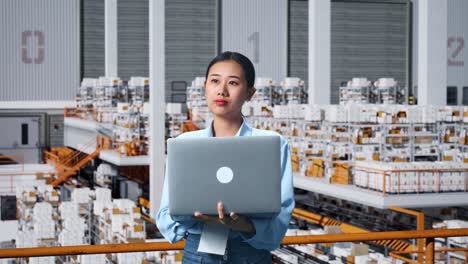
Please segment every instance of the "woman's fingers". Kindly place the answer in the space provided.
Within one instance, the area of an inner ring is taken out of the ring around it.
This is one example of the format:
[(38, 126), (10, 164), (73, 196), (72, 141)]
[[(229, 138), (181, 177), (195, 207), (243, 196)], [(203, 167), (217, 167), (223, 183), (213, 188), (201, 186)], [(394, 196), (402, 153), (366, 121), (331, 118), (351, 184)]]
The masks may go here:
[(232, 213), (231, 211), (230, 216), (233, 221), (237, 221), (239, 217), (238, 216), (238, 215), (233, 212)]
[(218, 218), (209, 216), (207, 215), (205, 215), (200, 212), (196, 211), (194, 214), (194, 217), (198, 220), (206, 222), (219, 222)]
[(217, 205), (219, 218), (220, 219), (222, 220), (224, 217), (224, 207), (222, 202), (218, 202), (218, 207)]
[(249, 229), (249, 225), (247, 227), (245, 221), (240, 218), (242, 217), (238, 215), (234, 212), (232, 212), (228, 213), (229, 217), (226, 218), (224, 214), (224, 206), (222, 202), (219, 202), (217, 205), (218, 213), (218, 217), (205, 215), (198, 211), (194, 211), (194, 217), (198, 220), (206, 222), (209, 222), (221, 224), (225, 225), (235, 230), (242, 231)]

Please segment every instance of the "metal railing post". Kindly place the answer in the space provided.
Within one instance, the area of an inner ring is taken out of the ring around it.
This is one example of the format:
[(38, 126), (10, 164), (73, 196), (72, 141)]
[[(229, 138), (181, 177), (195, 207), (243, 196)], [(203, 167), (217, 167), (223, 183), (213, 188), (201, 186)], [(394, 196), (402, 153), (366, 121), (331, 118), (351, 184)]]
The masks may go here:
[(432, 264), (434, 263), (434, 259), (435, 245), (434, 238), (426, 238), (426, 251), (425, 256), (426, 264)]

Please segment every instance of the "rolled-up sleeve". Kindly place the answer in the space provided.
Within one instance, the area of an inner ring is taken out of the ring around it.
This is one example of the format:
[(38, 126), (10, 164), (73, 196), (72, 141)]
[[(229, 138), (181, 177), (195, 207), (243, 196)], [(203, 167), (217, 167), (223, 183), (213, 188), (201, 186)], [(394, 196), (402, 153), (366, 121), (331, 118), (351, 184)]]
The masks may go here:
[(262, 249), (271, 251), (279, 248), (280, 244), (286, 233), (295, 204), (294, 197), (292, 168), (291, 165), (291, 158), (290, 149), (288, 144), (282, 137), (281, 142), (281, 168), (282, 172), (281, 187), (281, 210), (279, 214), (272, 218), (252, 218), (250, 219), (255, 228), (256, 232), (254, 236), (250, 237), (247, 237), (243, 234), (241, 234), (245, 242), (258, 249)]

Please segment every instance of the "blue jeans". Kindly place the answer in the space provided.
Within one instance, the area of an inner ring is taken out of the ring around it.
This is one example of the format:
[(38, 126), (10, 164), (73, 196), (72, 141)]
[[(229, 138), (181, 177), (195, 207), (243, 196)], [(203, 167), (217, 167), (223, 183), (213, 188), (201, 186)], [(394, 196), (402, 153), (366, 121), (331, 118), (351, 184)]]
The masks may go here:
[(186, 240), (185, 245), (182, 263), (185, 264), (193, 264), (197, 263), (218, 264), (230, 263), (241, 264), (272, 264), (272, 257), (269, 251), (257, 249), (242, 241), (243, 240), (239, 237), (228, 240), (226, 254), (223, 256), (206, 253), (197, 252), (200, 238), (200, 235), (189, 234)]

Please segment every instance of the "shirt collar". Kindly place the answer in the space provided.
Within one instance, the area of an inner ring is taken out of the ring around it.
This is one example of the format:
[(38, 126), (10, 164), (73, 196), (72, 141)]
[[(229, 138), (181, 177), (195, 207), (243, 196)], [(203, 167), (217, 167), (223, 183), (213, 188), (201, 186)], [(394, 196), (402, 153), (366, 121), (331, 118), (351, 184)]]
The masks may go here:
[[(241, 125), (235, 136), (247, 136), (251, 135), (252, 128), (247, 124), (247, 121), (246, 121), (244, 116), (242, 116), (242, 118), (243, 120)], [(213, 137), (213, 121), (211, 121), (210, 125), (206, 128), (205, 129), (206, 132), (208, 137)]]

